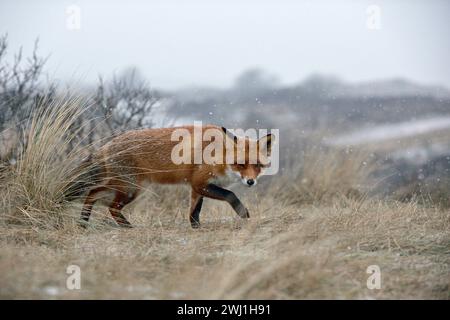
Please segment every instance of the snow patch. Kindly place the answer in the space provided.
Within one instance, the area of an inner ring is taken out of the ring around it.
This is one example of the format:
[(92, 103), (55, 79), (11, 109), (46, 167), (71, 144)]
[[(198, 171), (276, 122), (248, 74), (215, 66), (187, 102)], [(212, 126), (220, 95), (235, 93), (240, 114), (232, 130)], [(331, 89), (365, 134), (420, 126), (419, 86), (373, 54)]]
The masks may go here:
[(334, 138), (329, 138), (325, 139), (325, 143), (329, 145), (337, 146), (356, 145), (373, 142), (377, 142), (408, 137), (443, 129), (450, 128), (450, 117), (440, 117), (438, 118), (432, 118), (413, 121), (403, 122), (392, 124), (387, 124), (369, 128), (365, 128), (351, 133), (338, 136)]

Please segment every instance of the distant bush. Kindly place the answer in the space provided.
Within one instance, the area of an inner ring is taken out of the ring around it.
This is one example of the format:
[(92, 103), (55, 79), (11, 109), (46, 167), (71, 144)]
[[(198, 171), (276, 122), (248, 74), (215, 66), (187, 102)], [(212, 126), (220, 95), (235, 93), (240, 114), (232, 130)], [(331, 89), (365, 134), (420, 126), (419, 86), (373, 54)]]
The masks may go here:
[[(8, 36), (4, 35), (0, 37), (0, 146), (0, 160), (7, 161), (14, 159), (17, 154), (20, 145), (26, 144), (23, 134), (32, 109), (38, 104), (41, 99), (45, 96), (48, 101), (54, 97), (55, 91), (55, 85), (51, 83), (44, 84), (43, 77), (43, 69), (47, 59), (38, 55), (38, 40), (35, 41), (33, 51), (30, 57), (25, 58), (21, 48), (15, 53), (11, 62), (7, 61), (8, 45)], [(12, 127), (15, 133), (5, 133), (5, 130)], [(15, 139), (16, 145), (11, 143), (11, 139)]]
[[(41, 57), (38, 53), (38, 41), (35, 42), (31, 57), (24, 58), (21, 47), (11, 62), (7, 59), (8, 47), (8, 35), (2, 35), (0, 40), (0, 163), (14, 163), (19, 153), (26, 149), (30, 118), (37, 108), (54, 108), (52, 101), (64, 99), (70, 95), (69, 89), (59, 92), (55, 83), (51, 81), (44, 81), (45, 77), (44, 68), (47, 58)], [(148, 83), (141, 77), (136, 69), (130, 69), (106, 82), (101, 76), (94, 92), (85, 92), (76, 94), (82, 99), (89, 102), (89, 108), (79, 117), (75, 119), (68, 130), (68, 134), (75, 135), (66, 148), (70, 151), (76, 144), (90, 145), (96, 140), (102, 140), (124, 131), (137, 128), (153, 126), (152, 111), (159, 98), (152, 91)]]

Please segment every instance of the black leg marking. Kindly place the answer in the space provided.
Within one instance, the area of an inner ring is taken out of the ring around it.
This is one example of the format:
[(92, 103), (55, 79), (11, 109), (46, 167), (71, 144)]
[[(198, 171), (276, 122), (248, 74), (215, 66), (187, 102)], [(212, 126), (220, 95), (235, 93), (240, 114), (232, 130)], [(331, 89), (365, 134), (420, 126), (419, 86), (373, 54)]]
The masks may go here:
[(209, 198), (226, 201), (230, 204), (237, 214), (242, 218), (249, 218), (249, 213), (248, 211), (239, 199), (233, 192), (215, 185), (213, 184), (209, 184), (200, 190), (197, 190), (197, 192)]
[(88, 222), (92, 211), (92, 209), (96, 201), (97, 201), (96, 194), (104, 190), (103, 188), (99, 188), (97, 189), (91, 190), (86, 197), (85, 202), (82, 209), (81, 215), (80, 226), (84, 228), (86, 228)]
[(82, 220), (87, 223), (89, 220), (93, 206), (93, 204), (86, 204), (83, 208), (81, 214), (81, 220)]
[(190, 215), (190, 221), (192, 228), (198, 228), (200, 225), (200, 217), (199, 219), (201, 208), (202, 208), (203, 198), (204, 197), (199, 197)]
[(127, 194), (123, 192), (117, 192), (112, 204), (110, 207), (110, 212), (115, 221), (122, 227), (132, 228), (132, 226), (129, 222), (123, 215), (121, 211), (126, 205), (133, 201), (136, 197), (136, 193), (131, 194)]

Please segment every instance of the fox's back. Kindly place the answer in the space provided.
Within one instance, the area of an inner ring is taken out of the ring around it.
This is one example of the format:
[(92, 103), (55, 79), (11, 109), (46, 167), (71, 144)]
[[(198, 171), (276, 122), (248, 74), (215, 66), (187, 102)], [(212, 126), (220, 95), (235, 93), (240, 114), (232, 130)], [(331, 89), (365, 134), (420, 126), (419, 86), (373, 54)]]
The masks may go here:
[[(175, 140), (173, 142), (171, 138), (174, 131), (182, 129), (187, 130), (193, 137), (194, 131), (194, 126), (185, 126), (181, 127), (149, 129), (144, 129), (129, 131), (114, 138), (100, 149), (98, 154), (106, 169), (108, 177), (119, 176), (138, 183), (148, 179), (149, 182), (168, 183), (187, 182), (191, 181), (193, 173), (198, 169), (199, 165), (191, 163), (181, 164), (175, 164), (172, 160), (172, 149), (181, 142)], [(216, 126), (203, 126), (202, 131), (211, 128), (221, 130)]]

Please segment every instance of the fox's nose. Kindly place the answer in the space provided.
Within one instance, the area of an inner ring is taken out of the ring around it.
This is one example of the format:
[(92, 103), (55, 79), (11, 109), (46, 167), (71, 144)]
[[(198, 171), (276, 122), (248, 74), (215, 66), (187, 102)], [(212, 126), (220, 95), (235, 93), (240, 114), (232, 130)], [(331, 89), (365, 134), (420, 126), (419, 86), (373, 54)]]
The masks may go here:
[(250, 186), (254, 185), (255, 181), (252, 179), (248, 179), (247, 182), (248, 185)]

